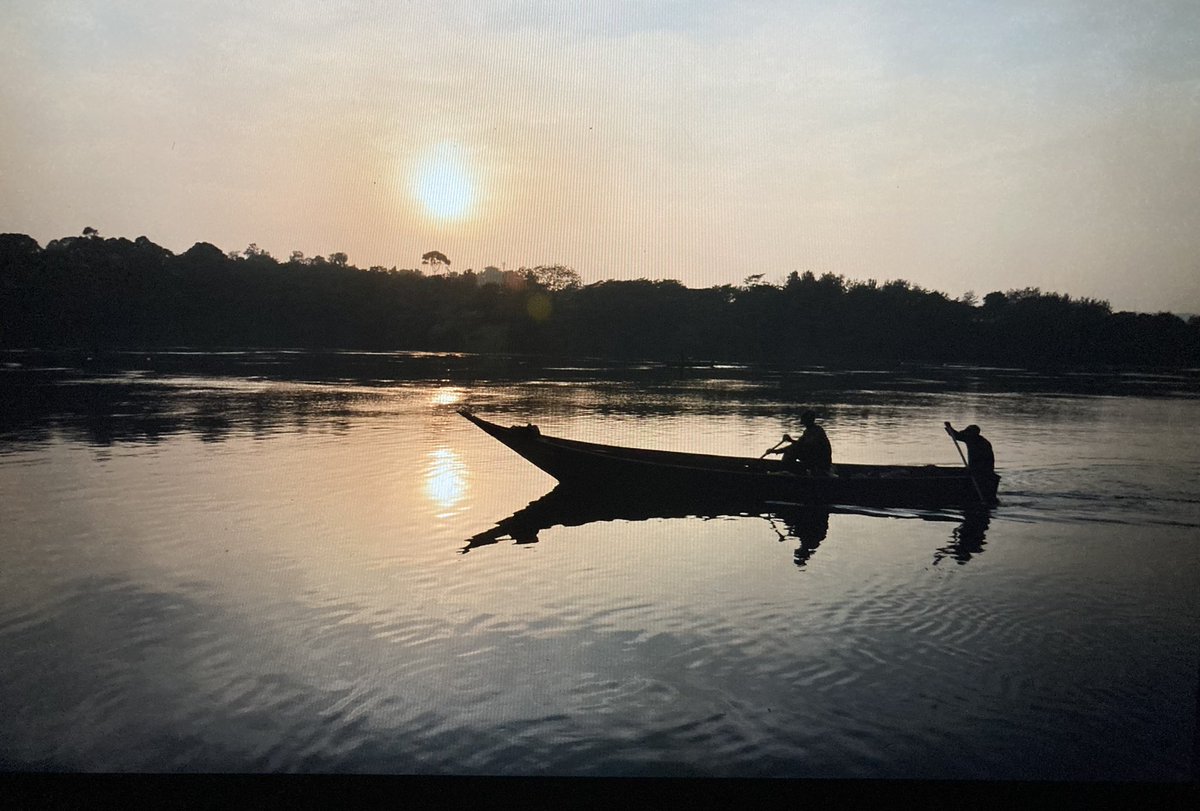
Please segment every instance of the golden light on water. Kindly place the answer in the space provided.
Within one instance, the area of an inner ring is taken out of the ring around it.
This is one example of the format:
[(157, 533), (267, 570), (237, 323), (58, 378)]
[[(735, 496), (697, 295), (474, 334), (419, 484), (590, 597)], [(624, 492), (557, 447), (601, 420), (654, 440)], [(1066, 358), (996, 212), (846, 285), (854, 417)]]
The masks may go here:
[(435, 219), (449, 221), (464, 219), (473, 212), (478, 196), (478, 181), (462, 146), (452, 142), (443, 142), (430, 149), (418, 163), (411, 179), (411, 193), (422, 206), (427, 214)]
[(432, 396), (431, 403), (438, 406), (451, 405), (462, 401), (464, 394), (464, 390), (456, 387), (438, 389)]
[(457, 454), (452, 449), (442, 448), (430, 453), (425, 475), (424, 487), (425, 495), (440, 508), (449, 509), (462, 500), (466, 493), (467, 485), (465, 466)]

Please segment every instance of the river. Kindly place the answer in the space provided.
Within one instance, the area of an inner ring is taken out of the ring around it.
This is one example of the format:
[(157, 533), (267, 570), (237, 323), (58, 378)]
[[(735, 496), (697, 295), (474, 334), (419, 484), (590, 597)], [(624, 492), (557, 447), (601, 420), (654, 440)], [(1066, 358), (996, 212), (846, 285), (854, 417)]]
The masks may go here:
[[(1200, 656), (1200, 374), (1056, 373), (960, 367), (783, 371), (735, 366), (532, 362), (526, 359), (413, 353), (191, 352), (114, 353), (99, 362), (70, 354), (2, 352), (0, 376), (0, 768), (23, 770), (170, 772), (358, 772), (445, 775), (675, 775), (1024, 780), (1187, 780), (1192, 771)], [(552, 491), (555, 482), (457, 415), (460, 406), (503, 424), (535, 422), (543, 433), (612, 444), (757, 457), (815, 407), (841, 463), (962, 464), (941, 422), (978, 423), (996, 450), (1001, 504), (989, 514), (859, 509), (552, 521), (514, 538), (496, 525)]]

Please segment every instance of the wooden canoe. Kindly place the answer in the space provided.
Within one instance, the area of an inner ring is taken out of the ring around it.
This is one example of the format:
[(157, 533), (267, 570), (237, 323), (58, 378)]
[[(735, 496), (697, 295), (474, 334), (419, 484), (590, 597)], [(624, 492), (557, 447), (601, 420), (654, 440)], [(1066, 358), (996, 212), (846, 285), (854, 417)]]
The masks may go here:
[(591, 443), (545, 435), (534, 425), (504, 427), (477, 416), (467, 409), (459, 409), (460, 415), (566, 486), (603, 488), (610, 492), (661, 493), (665, 496), (687, 493), (689, 497), (749, 500), (776, 500), (806, 504), (914, 507), (933, 508), (945, 506), (995, 505), (999, 475), (972, 476), (964, 466), (921, 466), (834, 464), (833, 475), (805, 475), (787, 470), (779, 460), (653, 450)]

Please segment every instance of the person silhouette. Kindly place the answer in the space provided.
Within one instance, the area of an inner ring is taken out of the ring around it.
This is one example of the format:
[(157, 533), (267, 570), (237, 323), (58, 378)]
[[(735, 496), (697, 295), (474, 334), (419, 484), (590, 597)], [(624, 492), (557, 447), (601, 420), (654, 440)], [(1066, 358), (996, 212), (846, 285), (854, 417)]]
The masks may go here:
[(811, 475), (830, 475), (832, 466), (830, 442), (823, 428), (816, 423), (816, 414), (812, 409), (803, 411), (800, 420), (805, 427), (803, 434), (796, 439), (785, 433), (783, 440), (790, 443), (782, 448), (772, 450), (767, 453), (781, 454), (784, 467), (795, 472)]
[(969, 425), (960, 432), (953, 429), (950, 422), (946, 421), (944, 425), (946, 432), (956, 441), (961, 441), (967, 448), (967, 466), (972, 474), (993, 474), (995, 461), (991, 443), (981, 435), (979, 425)]

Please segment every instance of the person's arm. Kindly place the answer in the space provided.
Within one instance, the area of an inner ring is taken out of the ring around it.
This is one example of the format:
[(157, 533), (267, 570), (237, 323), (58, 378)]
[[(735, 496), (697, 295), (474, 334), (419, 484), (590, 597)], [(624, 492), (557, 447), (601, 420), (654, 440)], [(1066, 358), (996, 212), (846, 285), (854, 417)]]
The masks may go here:
[[(765, 452), (768, 454), (782, 454), (787, 448), (777, 448)], [(791, 443), (795, 443), (796, 440), (789, 435), (785, 433), (782, 438), (781, 442), (785, 441)]]
[(951, 422), (947, 421), (944, 424), (946, 432), (956, 441), (961, 439), (959, 432), (952, 428)]

